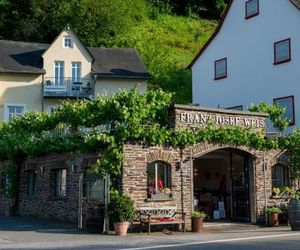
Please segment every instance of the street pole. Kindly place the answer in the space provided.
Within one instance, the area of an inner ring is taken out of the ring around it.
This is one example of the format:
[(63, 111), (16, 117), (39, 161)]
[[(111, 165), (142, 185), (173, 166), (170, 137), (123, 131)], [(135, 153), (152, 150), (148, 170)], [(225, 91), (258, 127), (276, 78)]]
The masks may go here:
[(263, 152), (263, 166), (264, 182), (264, 200), (265, 206), (264, 211), (265, 223), (266, 227), (268, 225), (267, 214), (267, 198), (266, 181), (266, 177), (267, 165), (265, 157), (265, 149)]

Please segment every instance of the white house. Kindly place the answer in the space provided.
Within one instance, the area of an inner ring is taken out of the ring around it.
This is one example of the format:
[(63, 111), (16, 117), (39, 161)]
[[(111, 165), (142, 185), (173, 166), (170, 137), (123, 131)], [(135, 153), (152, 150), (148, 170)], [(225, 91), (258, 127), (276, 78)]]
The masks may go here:
[(300, 0), (232, 0), (228, 5), (223, 17), (213, 35), (196, 56), (189, 66), (192, 70), (193, 80), (193, 103), (206, 106), (247, 110), (247, 106), (251, 103), (257, 103), (264, 101), (269, 104), (275, 103), (282, 107), (286, 107), (286, 115), (291, 121), (288, 131), (300, 126), (300, 78)]

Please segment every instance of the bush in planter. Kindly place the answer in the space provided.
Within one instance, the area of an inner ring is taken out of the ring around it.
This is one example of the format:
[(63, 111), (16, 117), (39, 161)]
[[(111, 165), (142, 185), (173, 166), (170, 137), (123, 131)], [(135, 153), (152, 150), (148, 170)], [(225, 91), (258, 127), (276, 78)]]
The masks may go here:
[(279, 190), (281, 189), (277, 187), (273, 187), (272, 190), (272, 195), (276, 197), (277, 196), (279, 195), (281, 190)]
[(193, 232), (195, 232), (199, 233), (203, 232), (203, 220), (207, 215), (205, 212), (201, 211), (194, 211), (191, 216), (192, 220), (192, 226)]
[(282, 213), (282, 211), (279, 207), (275, 206), (271, 207), (268, 207), (266, 211), (268, 214), (277, 214), (275, 213), (280, 214)]
[(120, 236), (126, 235), (128, 227), (129, 227), (129, 222), (133, 220), (135, 212), (134, 208), (134, 204), (133, 200), (129, 197), (125, 195), (122, 195), (117, 192), (113, 192), (115, 193), (111, 193), (111, 196), (110, 201), (108, 205), (108, 214), (110, 219), (114, 224), (115, 231), (117, 235), (122, 235)]
[(269, 222), (269, 226), (278, 226), (279, 224), (278, 215), (282, 213), (282, 211), (279, 207), (275, 206), (271, 207), (270, 207), (266, 209), (266, 211), (268, 214)]
[(208, 215), (204, 212), (202, 211), (196, 211), (192, 212), (191, 218), (192, 217), (193, 218), (204, 218)]

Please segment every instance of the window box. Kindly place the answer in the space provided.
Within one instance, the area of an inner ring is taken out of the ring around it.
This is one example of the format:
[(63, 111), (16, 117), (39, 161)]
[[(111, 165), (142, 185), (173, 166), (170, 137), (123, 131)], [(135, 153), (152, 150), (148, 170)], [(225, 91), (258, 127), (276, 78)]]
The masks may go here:
[(245, 3), (245, 19), (248, 19), (258, 15), (259, 13), (259, 0), (250, 0)]
[(214, 80), (218, 80), (223, 79), (227, 77), (227, 58), (225, 58), (215, 61), (214, 65), (215, 67), (215, 76)]
[(274, 43), (274, 65), (285, 63), (290, 61), (291, 59), (291, 38), (287, 39)]

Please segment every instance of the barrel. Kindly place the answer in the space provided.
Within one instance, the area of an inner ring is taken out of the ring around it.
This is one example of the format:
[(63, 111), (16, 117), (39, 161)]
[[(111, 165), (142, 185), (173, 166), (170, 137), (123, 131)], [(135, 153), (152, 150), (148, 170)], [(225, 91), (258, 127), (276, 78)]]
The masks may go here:
[(290, 226), (291, 224), (291, 229), (294, 231), (300, 231), (300, 201), (296, 200), (291, 200), (289, 204), (288, 214), (289, 218)]

